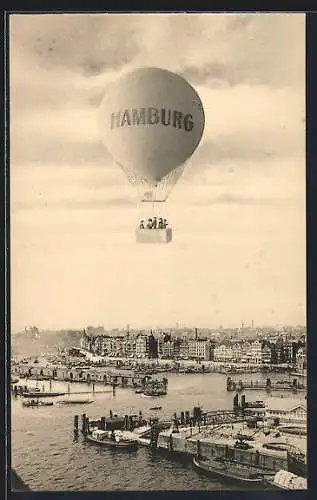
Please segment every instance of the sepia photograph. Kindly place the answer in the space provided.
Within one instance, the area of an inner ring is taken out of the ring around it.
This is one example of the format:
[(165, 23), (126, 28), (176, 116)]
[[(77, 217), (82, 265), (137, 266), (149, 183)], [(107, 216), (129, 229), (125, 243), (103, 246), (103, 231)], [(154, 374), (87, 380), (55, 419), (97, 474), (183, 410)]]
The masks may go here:
[(307, 490), (307, 342), (306, 307), (306, 83), (305, 14), (301, 13), (50, 13), (10, 14), (8, 24), (8, 59), (10, 135), (10, 323), (11, 491), (58, 492)]

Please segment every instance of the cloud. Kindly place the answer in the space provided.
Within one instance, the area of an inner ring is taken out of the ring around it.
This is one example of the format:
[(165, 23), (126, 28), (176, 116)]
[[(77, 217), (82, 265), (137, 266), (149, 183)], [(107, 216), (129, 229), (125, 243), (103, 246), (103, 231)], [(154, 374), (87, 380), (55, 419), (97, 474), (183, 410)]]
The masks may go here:
[(228, 15), (67, 15), (11, 15), (11, 142), (12, 158), (16, 163), (30, 160), (78, 163), (101, 162), (108, 158), (105, 150), (98, 142), (97, 113), (100, 100), (108, 84), (123, 72), (146, 64), (162, 66), (184, 74), (196, 87), (204, 101), (207, 123), (204, 141), (196, 158), (214, 163), (233, 157), (240, 159), (249, 157), (259, 161), (266, 155), (283, 154), (291, 147), (296, 155), (303, 146), (303, 123), (297, 124), (304, 116), (304, 15), (256, 15), (252, 14)]

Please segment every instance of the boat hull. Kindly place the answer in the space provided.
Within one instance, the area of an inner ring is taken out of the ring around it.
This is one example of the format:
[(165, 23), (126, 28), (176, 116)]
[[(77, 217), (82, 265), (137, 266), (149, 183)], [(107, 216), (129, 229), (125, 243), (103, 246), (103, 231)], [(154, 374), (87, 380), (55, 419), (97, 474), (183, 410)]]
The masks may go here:
[(307, 478), (308, 473), (307, 468), (307, 464), (303, 461), (299, 459), (294, 455), (288, 452), (287, 455), (288, 467), (288, 471), (292, 472), (292, 473), (301, 477)]
[(228, 482), (229, 481), (234, 483), (238, 483), (251, 486), (263, 486), (264, 482), (263, 477), (259, 473), (259, 477), (255, 477), (249, 478), (251, 477), (240, 476), (234, 473), (230, 473), (227, 469), (218, 469), (198, 460), (194, 457), (193, 462), (196, 468), (201, 472), (211, 477), (218, 477), (219, 479), (223, 479)]
[(23, 405), (25, 407), (31, 407), (35, 408), (40, 407), (53, 406), (53, 402), (38, 403), (24, 402)]
[(47, 393), (43, 392), (38, 391), (40, 392), (23, 392), (22, 396), (26, 398), (35, 398), (52, 397), (63, 396), (66, 394), (62, 392), (51, 392)]
[(86, 436), (85, 437), (86, 441), (97, 445), (102, 447), (106, 447), (114, 449), (129, 450), (133, 451), (137, 449), (137, 442), (133, 441), (112, 441), (111, 439), (107, 439), (99, 440), (89, 435), (88, 435)]

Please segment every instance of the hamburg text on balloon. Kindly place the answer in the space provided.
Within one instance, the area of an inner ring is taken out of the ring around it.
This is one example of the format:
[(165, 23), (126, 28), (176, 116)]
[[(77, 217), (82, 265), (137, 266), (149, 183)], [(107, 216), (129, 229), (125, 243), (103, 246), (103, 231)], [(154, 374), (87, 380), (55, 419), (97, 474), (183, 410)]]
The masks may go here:
[(193, 117), (190, 113), (185, 114), (180, 111), (162, 108), (161, 110), (154, 107), (147, 107), (149, 108), (133, 109), (125, 109), (124, 111), (112, 112), (110, 116), (110, 128), (112, 129), (126, 126), (155, 125), (172, 126), (175, 128), (182, 129), (188, 132), (193, 131), (194, 125)]

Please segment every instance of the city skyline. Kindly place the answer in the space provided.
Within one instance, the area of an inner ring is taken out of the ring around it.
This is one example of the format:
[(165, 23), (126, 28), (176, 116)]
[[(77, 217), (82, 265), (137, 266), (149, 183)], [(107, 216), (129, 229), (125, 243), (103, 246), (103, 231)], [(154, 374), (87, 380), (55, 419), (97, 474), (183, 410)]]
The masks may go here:
[[(180, 322), (199, 327), (221, 324), (225, 327), (240, 325), (243, 318), (253, 318), (255, 324), (306, 324), (305, 183), (305, 16), (300, 14), (186, 15), (54, 15), (12, 15), (10, 21), (11, 166), (11, 322), (13, 331), (22, 330), (26, 324), (44, 325), (48, 328), (72, 328), (90, 323), (111, 328), (128, 324), (141, 329)], [(99, 143), (97, 124), (98, 107), (106, 85), (125, 71), (142, 65), (160, 66), (180, 73), (195, 87), (202, 99), (206, 113), (206, 129), (202, 143), (169, 199), (168, 215), (175, 234), (174, 241), (166, 246), (137, 246), (133, 237), (139, 214), (133, 189)]]

